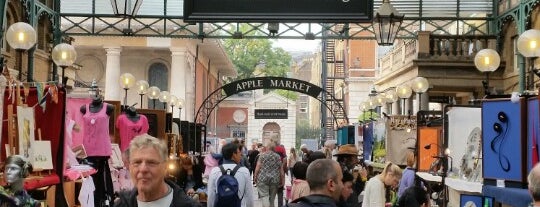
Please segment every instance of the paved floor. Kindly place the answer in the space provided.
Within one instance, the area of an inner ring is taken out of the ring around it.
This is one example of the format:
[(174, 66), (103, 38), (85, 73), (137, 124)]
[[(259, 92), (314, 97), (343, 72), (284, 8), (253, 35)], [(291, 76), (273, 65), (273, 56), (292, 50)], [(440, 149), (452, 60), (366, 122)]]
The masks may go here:
[[(256, 187), (252, 188), (254, 189), (254, 207), (262, 207), (262, 205), (261, 201), (258, 196), (257, 188)], [(286, 176), (286, 185), (290, 185), (290, 180), (289, 176)], [(283, 199), (284, 199), (283, 203), (285, 206), (286, 202), (285, 200), (286, 194), (286, 193), (284, 190), (283, 195)], [(283, 206), (278, 206), (278, 198), (276, 198), (276, 200), (274, 202), (275, 207), (281, 207)]]

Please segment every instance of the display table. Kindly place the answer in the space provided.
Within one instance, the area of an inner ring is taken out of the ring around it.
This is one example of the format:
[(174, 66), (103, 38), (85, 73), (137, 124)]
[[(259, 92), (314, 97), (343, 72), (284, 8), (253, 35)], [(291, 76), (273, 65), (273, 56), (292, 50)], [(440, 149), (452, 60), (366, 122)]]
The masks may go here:
[(520, 207), (527, 206), (532, 203), (532, 199), (527, 189), (509, 188), (504, 188), (493, 186), (488, 185), (484, 185), (482, 189), (483, 196), (493, 197), (497, 202), (511, 206)]
[(481, 195), (482, 191), (482, 183), (478, 182), (470, 182), (465, 180), (454, 178), (449, 178), (447, 177), (445, 181), (445, 185), (447, 186), (448, 192), (448, 198), (449, 198), (447, 207), (448, 206), (460, 206), (461, 200), (460, 202), (461, 196), (462, 194), (473, 195)]

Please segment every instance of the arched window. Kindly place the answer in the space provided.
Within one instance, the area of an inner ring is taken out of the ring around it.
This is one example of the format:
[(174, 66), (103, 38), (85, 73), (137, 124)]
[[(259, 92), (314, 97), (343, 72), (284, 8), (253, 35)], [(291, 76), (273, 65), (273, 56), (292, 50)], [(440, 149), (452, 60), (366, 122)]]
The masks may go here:
[[(169, 91), (168, 85), (169, 78), (169, 74), (168, 69), (166, 65), (162, 63), (154, 63), (149, 67), (148, 74), (148, 82), (150, 86), (154, 86), (158, 87), (161, 91)], [(156, 99), (155, 102), (155, 109), (165, 109), (163, 103)], [(148, 108), (153, 109), (154, 107), (154, 101), (150, 99), (148, 101)]]

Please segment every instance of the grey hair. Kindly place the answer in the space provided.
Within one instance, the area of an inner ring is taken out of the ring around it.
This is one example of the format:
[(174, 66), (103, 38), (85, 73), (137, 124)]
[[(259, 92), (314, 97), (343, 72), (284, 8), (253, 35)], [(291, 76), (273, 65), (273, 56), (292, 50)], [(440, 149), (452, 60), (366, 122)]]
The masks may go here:
[(130, 157), (131, 153), (139, 149), (140, 149), (148, 147), (152, 147), (157, 150), (163, 162), (167, 159), (167, 145), (161, 140), (150, 135), (146, 134), (142, 134), (137, 136), (130, 142), (128, 150), (128, 158)]
[(536, 164), (532, 169), (529, 174), (527, 178), (528, 182), (529, 190), (534, 201), (540, 201), (540, 164)]
[(338, 173), (336, 170), (336, 165), (339, 169), (339, 165), (336, 161), (329, 159), (318, 159), (309, 164), (307, 170), (306, 177), (306, 181), (308, 182), (310, 189), (314, 190), (321, 189), (325, 188), (327, 181), (330, 179), (335, 180), (333, 181), (338, 182)]

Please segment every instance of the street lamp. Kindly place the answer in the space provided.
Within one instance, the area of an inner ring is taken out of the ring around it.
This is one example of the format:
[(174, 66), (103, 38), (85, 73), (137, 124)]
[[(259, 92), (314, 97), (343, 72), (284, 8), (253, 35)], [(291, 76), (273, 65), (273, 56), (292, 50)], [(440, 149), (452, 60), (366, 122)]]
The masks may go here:
[(184, 105), (184, 101), (185, 102), (183, 98), (178, 98), (176, 106), (178, 107), (179, 111), (179, 118), (181, 121), (181, 111)]
[(383, 46), (389, 46), (393, 45), (393, 44), (404, 18), (404, 15), (399, 14), (399, 12), (391, 5), (389, 0), (383, 0), (383, 1), (379, 8), (375, 13), (372, 24), (373, 28), (377, 41), (378, 45)]
[(160, 102), (163, 102), (163, 105), (166, 112), (167, 110), (166, 106), (169, 101), (170, 97), (170, 93), (167, 91), (161, 91), (159, 97)]
[(114, 14), (118, 16), (128, 17), (132, 17), (136, 15), (143, 1), (141, 0), (111, 0), (111, 3)]
[(74, 47), (72, 45), (64, 43), (62, 43), (55, 46), (52, 51), (51, 54), (54, 63), (62, 68), (62, 83), (65, 87), (67, 80), (65, 77), (65, 69), (70, 66), (74, 63), (77, 57), (77, 54)]
[(176, 105), (178, 101), (178, 98), (176, 96), (172, 95), (171, 95), (169, 99), (169, 104), (171, 107), (171, 114), (174, 114), (174, 108)]
[(138, 94), (140, 95), (141, 109), (143, 106), (143, 98), (144, 94), (146, 94), (148, 90), (149, 86), (148, 82), (144, 80), (138, 80), (136, 84)]
[(148, 96), (148, 98), (152, 99), (153, 103), (153, 109), (155, 109), (155, 105), (156, 99), (158, 99), (160, 95), (160, 91), (161, 92), (159, 88), (155, 86), (151, 86), (153, 87), (148, 88), (146, 95)]
[(423, 77), (417, 77), (413, 80), (412, 85), (412, 87), (411, 87), (414, 92), (418, 94), (418, 111), (422, 110), (422, 102), (421, 95), (427, 91), (429, 87), (429, 83), (427, 79)]
[(391, 89), (393, 90), (389, 90), (385, 93), (387, 101), (387, 102), (389, 105), (388, 110), (388, 114), (392, 115), (393, 113), (392, 108), (392, 104), (397, 101), (399, 97), (397, 95), (395, 89)]
[(405, 104), (406, 100), (407, 99), (411, 96), (412, 92), (411, 88), (407, 85), (403, 84), (405, 85), (401, 85), (396, 88), (396, 92), (398, 97), (401, 98), (402, 102), (402, 110), (401, 114), (404, 115), (406, 114)]
[[(525, 57), (529, 58), (529, 66), (532, 70), (529, 72), (535, 72), (535, 73), (539, 70), (535, 68), (534, 63), (536, 58), (540, 56), (540, 30), (535, 29), (531, 29), (526, 31), (520, 35), (517, 41), (517, 47), (519, 52)], [(533, 74), (529, 73), (528, 76), (527, 81), (525, 81), (525, 85), (524, 89), (528, 90), (533, 86), (534, 82), (534, 78)], [(523, 72), (521, 74), (525, 75), (527, 73)]]
[(476, 55), (474, 59), (474, 62), (477, 69), (482, 72), (486, 74), (486, 80), (482, 81), (484, 88), (484, 92), (485, 96), (490, 94), (489, 89), (489, 73), (490, 73), (496, 70), (500, 65), (500, 57), (496, 50), (490, 49), (481, 49)]
[(127, 109), (127, 93), (129, 89), (135, 85), (135, 77), (130, 73), (125, 73), (120, 76), (120, 86), (124, 89), (125, 93), (124, 100), (124, 105)]
[[(35, 30), (31, 25), (24, 22), (18, 22), (11, 25), (6, 32), (6, 39), (9, 45), (16, 50), (17, 54), (18, 80), (21, 80), (22, 70), (22, 53), (27, 50), (31, 48), (35, 45), (37, 39), (37, 35)], [(32, 81), (33, 69), (28, 68), (27, 81)]]

